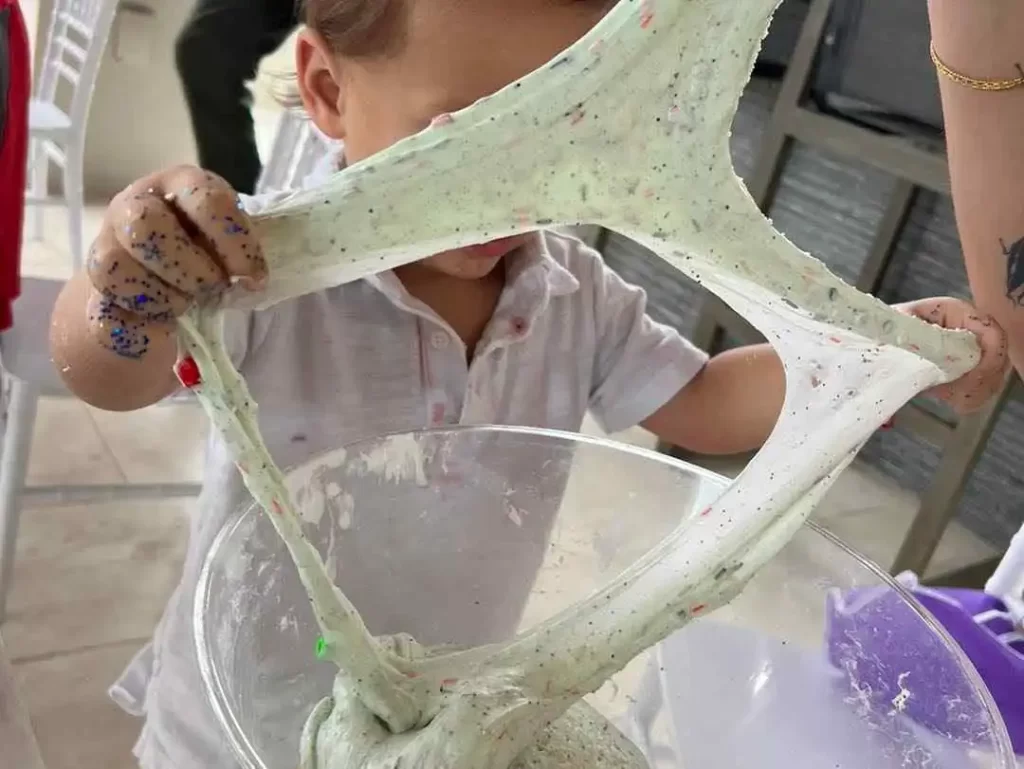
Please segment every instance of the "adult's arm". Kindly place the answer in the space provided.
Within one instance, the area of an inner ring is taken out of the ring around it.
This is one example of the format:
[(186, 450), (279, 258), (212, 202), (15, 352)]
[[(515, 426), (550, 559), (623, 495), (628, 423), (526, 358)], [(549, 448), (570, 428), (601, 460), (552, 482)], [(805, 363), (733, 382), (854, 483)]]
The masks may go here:
[[(1011, 359), (1018, 372), (1024, 375), (1024, 87), (996, 92), (975, 90), (940, 76), (954, 204), (971, 288), (978, 308), (992, 315), (1008, 333)], [(937, 55), (950, 69), (975, 79), (1005, 80), (1021, 76), (1024, 65), (1024, 0), (929, 0), (933, 42)]]

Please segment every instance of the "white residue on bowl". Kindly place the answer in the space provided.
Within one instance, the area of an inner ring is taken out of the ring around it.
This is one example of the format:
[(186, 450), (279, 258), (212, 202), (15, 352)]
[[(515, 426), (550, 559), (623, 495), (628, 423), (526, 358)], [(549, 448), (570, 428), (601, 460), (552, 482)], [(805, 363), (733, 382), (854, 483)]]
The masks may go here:
[(384, 439), (372, 450), (361, 455), (354, 469), (362, 475), (373, 474), (393, 483), (399, 483), (412, 479), (418, 485), (422, 486), (426, 485), (423, 450), (414, 434), (403, 434)]

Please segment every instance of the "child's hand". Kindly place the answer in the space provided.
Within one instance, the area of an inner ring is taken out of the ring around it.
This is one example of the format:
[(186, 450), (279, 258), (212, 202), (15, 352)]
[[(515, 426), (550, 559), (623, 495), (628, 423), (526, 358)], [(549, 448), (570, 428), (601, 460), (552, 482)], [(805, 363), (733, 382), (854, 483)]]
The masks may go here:
[(929, 394), (946, 402), (962, 415), (978, 410), (1001, 389), (1008, 365), (1007, 340), (1002, 328), (989, 316), (980, 313), (971, 305), (961, 300), (950, 298), (931, 298), (898, 305), (898, 309), (933, 324), (949, 329), (965, 329), (976, 335), (981, 352), (981, 359), (976, 367), (956, 381), (934, 388)]
[(86, 271), (73, 276), (61, 291), (54, 308), (49, 336), (53, 361), (69, 389), (85, 401), (104, 410), (131, 410), (156, 403), (179, 387), (173, 368), (179, 353), (175, 318), (196, 302), (224, 290), (234, 277), (258, 285), (266, 276), (266, 265), (247, 216), (239, 207), (237, 194), (222, 180), (199, 169), (180, 167), (152, 175), (134, 184), (112, 200), (97, 238), (91, 247)]
[(100, 295), (98, 308), (88, 314), (96, 322), (109, 322), (112, 315), (161, 322), (182, 314), (194, 301), (222, 291), (233, 277), (260, 283), (266, 275), (266, 265), (246, 214), (240, 209), (236, 193), (221, 178), (197, 168), (178, 167), (141, 179), (116, 196), (109, 205), (100, 233), (91, 249), (88, 262), (89, 277)]

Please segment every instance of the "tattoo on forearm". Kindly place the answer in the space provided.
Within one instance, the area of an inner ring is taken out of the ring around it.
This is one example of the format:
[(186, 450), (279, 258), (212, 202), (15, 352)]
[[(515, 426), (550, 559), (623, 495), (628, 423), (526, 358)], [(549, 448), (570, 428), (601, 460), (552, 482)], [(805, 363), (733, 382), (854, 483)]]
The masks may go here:
[(1024, 306), (1024, 236), (1008, 245), (1004, 240), (1000, 238), (1000, 246), (1007, 261), (1006, 272), (1006, 296), (1017, 306)]

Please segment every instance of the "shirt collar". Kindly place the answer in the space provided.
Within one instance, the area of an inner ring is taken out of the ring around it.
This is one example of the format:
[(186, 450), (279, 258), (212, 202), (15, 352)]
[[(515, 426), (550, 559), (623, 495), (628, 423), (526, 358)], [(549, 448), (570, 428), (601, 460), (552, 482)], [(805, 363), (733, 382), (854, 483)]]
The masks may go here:
[[(550, 298), (568, 295), (579, 290), (580, 284), (575, 276), (551, 255), (544, 232), (534, 232), (521, 247), (505, 257), (506, 282), (496, 315), (506, 304), (515, 306), (515, 311), (522, 315), (536, 316), (545, 308)], [(393, 271), (387, 271), (364, 278), (368, 284), (382, 293), (395, 304), (404, 309), (413, 309), (413, 304), (419, 304), (408, 292)]]
[(506, 287), (516, 290), (523, 284), (533, 282), (533, 290), (539, 287), (551, 297), (563, 296), (574, 293), (581, 287), (574, 275), (554, 258), (550, 252), (548, 238), (543, 232), (533, 232), (522, 247), (506, 258)]
[[(578, 291), (581, 285), (574, 275), (554, 258), (550, 252), (548, 238), (543, 232), (533, 232), (520, 249), (505, 257), (506, 285), (496, 315), (505, 310), (523, 317), (534, 318), (546, 308), (550, 298), (568, 295)], [(365, 281), (402, 309), (421, 312), (424, 307), (411, 296), (392, 270), (367, 277)], [(345, 167), (343, 147), (339, 142), (316, 166), (307, 180), (307, 184), (314, 184)]]

